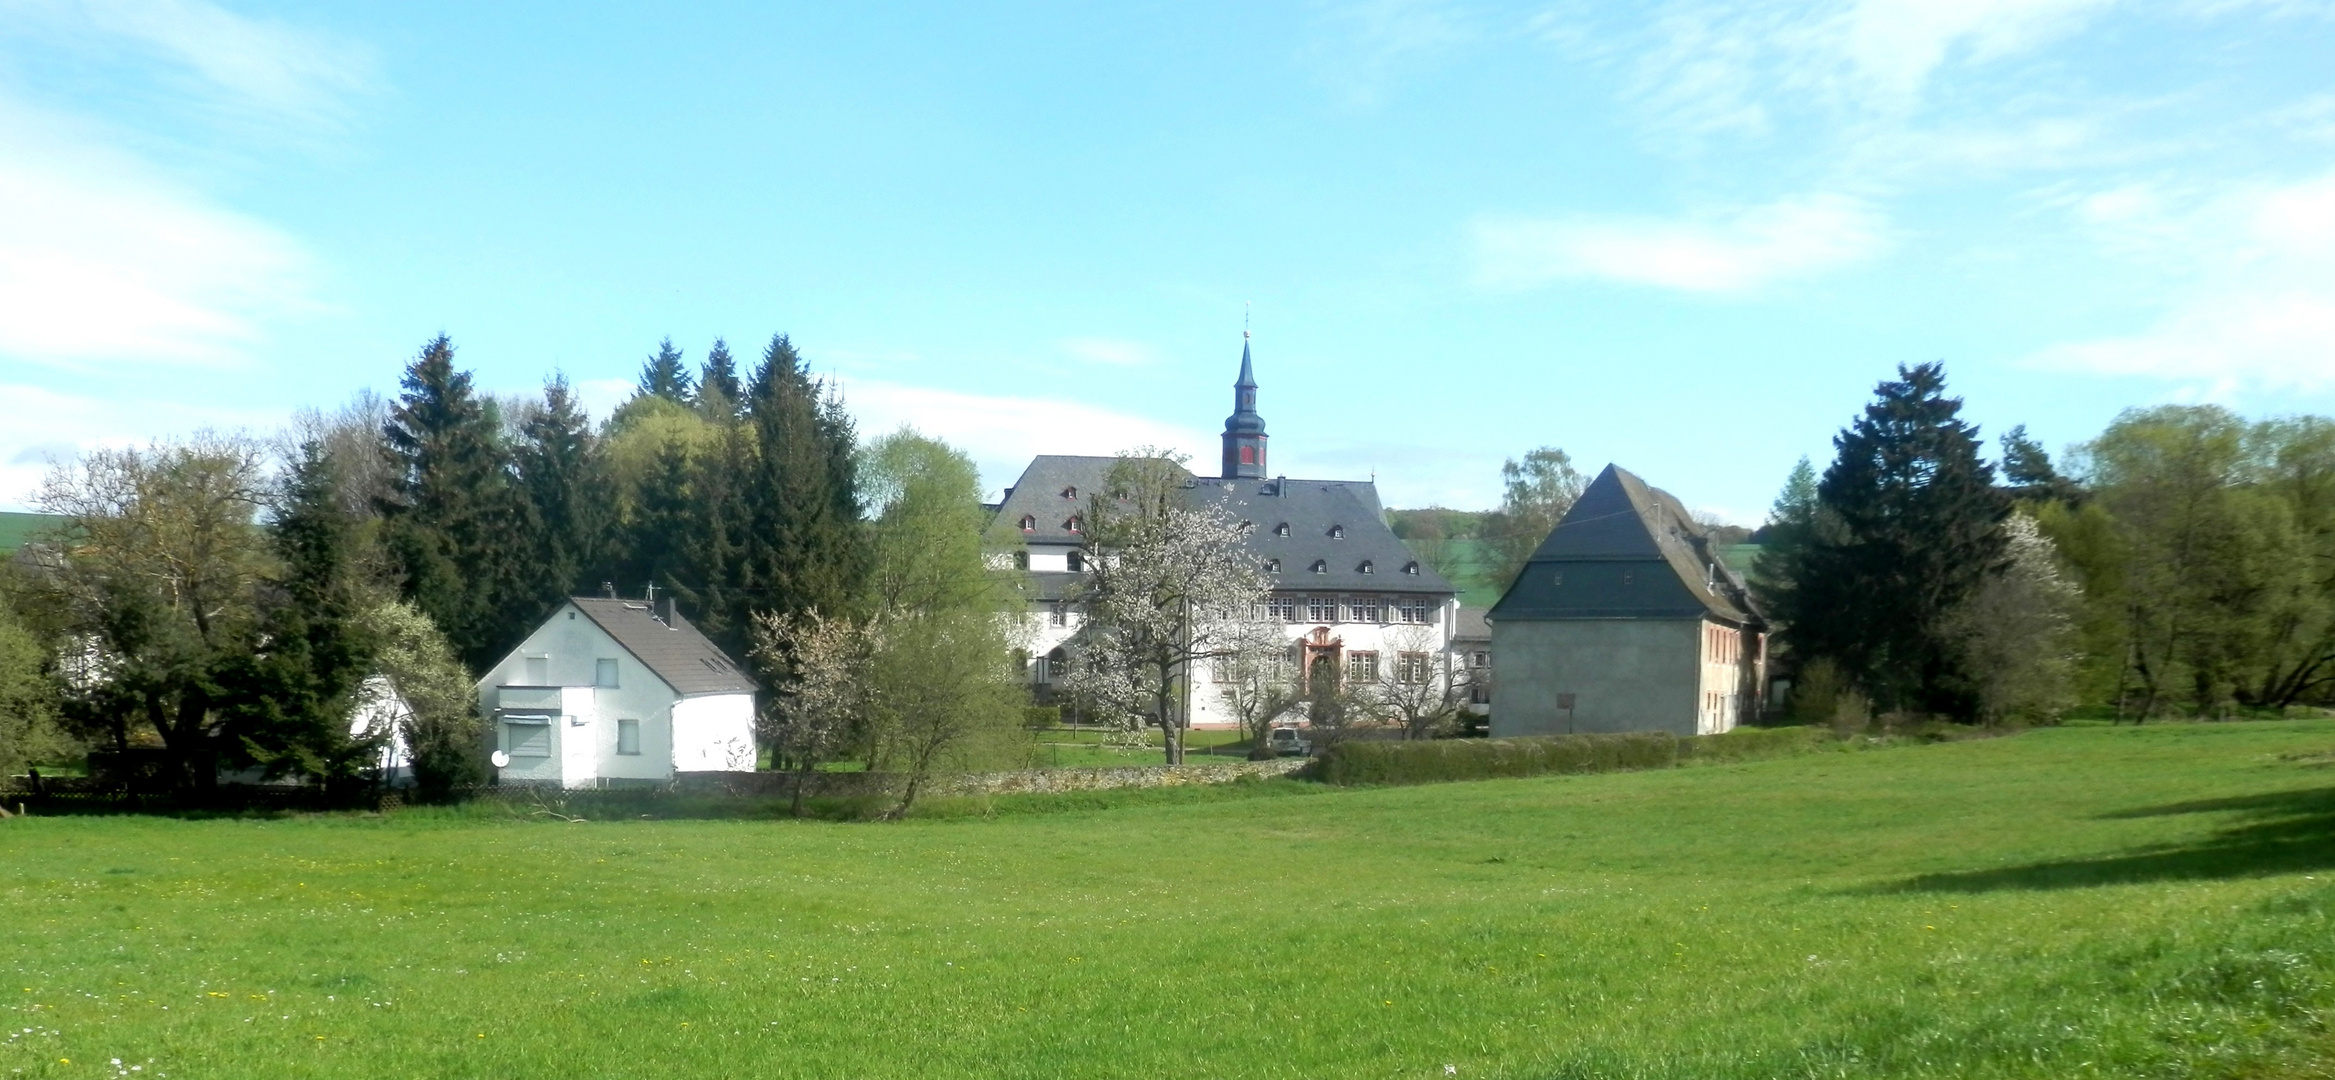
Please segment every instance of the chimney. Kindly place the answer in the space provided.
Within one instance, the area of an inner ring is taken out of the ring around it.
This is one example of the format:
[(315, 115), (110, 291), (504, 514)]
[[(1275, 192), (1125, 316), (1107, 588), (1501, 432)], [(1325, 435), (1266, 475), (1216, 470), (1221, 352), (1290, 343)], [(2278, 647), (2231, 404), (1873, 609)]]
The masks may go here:
[(652, 600), (652, 614), (670, 628), (679, 629), (689, 625), (679, 610), (676, 598), (669, 593), (665, 597)]

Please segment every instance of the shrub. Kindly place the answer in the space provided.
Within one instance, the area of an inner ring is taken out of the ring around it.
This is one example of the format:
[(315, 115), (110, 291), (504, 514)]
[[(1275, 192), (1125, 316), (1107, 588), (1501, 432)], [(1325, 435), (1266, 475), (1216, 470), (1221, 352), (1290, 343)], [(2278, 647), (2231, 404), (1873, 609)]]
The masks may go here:
[(1724, 734), (1691, 738), (1681, 741), (1679, 757), (1683, 760), (1715, 762), (1749, 760), (1793, 755), (1838, 742), (1838, 737), (1827, 727), (1797, 726), (1758, 729), (1740, 728)]

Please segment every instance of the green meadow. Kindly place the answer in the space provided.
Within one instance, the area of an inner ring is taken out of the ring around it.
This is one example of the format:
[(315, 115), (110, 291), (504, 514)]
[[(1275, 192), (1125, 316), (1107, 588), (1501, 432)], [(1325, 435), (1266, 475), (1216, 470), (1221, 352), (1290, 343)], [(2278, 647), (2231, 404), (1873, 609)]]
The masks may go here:
[(742, 821), (561, 822), (487, 808), (270, 819), (35, 818), (0, 821), (0, 1073), (11, 1076), (328, 1077), (2304, 1077), (2335, 1071), (2335, 721), (2047, 729), (2005, 738), (1659, 771), (1375, 789), (1335, 789), (1289, 781), (1093, 796), (935, 804), (936, 816), (889, 825)]

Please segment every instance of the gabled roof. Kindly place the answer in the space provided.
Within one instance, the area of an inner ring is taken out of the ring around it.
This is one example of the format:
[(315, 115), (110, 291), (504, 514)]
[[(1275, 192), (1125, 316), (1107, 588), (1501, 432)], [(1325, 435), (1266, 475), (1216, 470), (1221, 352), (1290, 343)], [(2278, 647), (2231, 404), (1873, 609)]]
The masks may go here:
[[(1275, 590), (1453, 594), (1457, 588), (1417, 556), (1389, 529), (1375, 484), (1369, 481), (1192, 477), (1187, 473), (1186, 488), (1193, 498), (1223, 499), (1236, 519), (1252, 523), (1247, 545), (1265, 567), (1279, 560), (1279, 571), (1267, 571)], [(1075, 546), (1084, 536), (1065, 529), (1064, 521), (1083, 512), (1092, 494), (1106, 489), (1115, 457), (1044, 455), (1036, 457), (1001, 503), (988, 531), (993, 542)], [(1078, 575), (1060, 575), (1061, 581), (1034, 574), (1042, 600), (1067, 596)], [(1019, 526), (1026, 516), (1034, 527), (1025, 533)], [(1287, 524), (1287, 536), (1277, 530)]]
[(1454, 631), (1452, 636), (1454, 641), (1474, 640), (1487, 641), (1491, 638), (1491, 630), (1486, 618), (1486, 608), (1462, 606), (1456, 612)]
[[(1084, 518), (1091, 495), (1107, 488), (1110, 474), (1119, 458), (1106, 456), (1038, 455), (1006, 494), (992, 519), (990, 534), (995, 541), (1069, 545), (1081, 543), (1083, 536), (1065, 527), (1073, 517)], [(1021, 519), (1030, 518), (1033, 527), (1026, 531), (1020, 528)]]
[(1195, 495), (1221, 497), (1236, 519), (1251, 523), (1246, 545), (1267, 568), (1275, 589), (1289, 591), (1332, 590), (1451, 595), (1457, 590), (1431, 566), (1419, 558), (1386, 526), (1374, 483), (1363, 481), (1199, 478), (1194, 485)]
[(1610, 463), (1584, 492), (1531, 557), (1522, 573), (1491, 611), (1492, 621), (1579, 618), (1660, 618), (1710, 616), (1738, 624), (1758, 623), (1760, 616), (1741, 579), (1726, 566), (1705, 532), (1676, 498)]
[(675, 691), (684, 696), (755, 691), (761, 688), (733, 659), (676, 613), (669, 625), (646, 601), (577, 597), (570, 600), (572, 604)]

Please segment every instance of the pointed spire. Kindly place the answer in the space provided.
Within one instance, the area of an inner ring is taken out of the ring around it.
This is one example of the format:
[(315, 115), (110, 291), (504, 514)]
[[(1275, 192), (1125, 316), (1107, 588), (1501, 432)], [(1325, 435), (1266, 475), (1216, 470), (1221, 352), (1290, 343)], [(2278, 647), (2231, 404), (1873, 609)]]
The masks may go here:
[(1265, 475), (1266, 425), (1260, 414), (1256, 411), (1257, 383), (1255, 379), (1248, 331), (1244, 329), (1240, 372), (1235, 384), (1235, 410), (1226, 420), (1223, 436), (1222, 476), (1227, 479), (1261, 477)]
[(1248, 332), (1244, 330), (1244, 342), (1239, 375), (1235, 384), (1236, 389), (1255, 389), (1257, 385), (1253, 374)]

